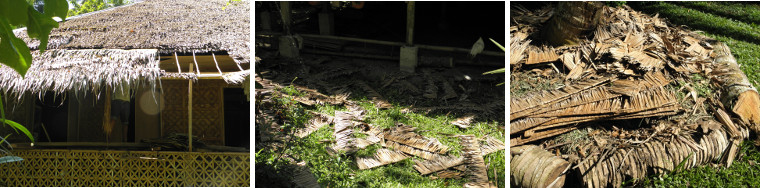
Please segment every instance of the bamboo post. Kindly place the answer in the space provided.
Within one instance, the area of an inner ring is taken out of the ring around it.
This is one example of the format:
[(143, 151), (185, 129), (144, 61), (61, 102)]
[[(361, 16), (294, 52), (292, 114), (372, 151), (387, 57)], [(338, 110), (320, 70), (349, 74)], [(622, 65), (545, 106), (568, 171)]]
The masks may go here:
[[(188, 82), (188, 130), (189, 152), (192, 152), (193, 143), (192, 128), (192, 83), (192, 79), (189, 79)], [(193, 64), (190, 64), (190, 68), (189, 72), (193, 72)], [(194, 62), (195, 60), (195, 55), (194, 57)]]
[(216, 58), (214, 53), (212, 51), (212, 56), (215, 63), (216, 69), (218, 70), (219, 74), (223, 74), (219, 66)]
[(178, 69), (178, 73), (182, 73), (181, 70), (180, 63), (179, 65), (178, 58), (176, 52), (174, 52), (175, 59), (175, 63), (176, 63)]
[(409, 47), (413, 45), (413, 33), (414, 29), (415, 9), (415, 3), (414, 1), (411, 1), (407, 2), (407, 34), (406, 43)]

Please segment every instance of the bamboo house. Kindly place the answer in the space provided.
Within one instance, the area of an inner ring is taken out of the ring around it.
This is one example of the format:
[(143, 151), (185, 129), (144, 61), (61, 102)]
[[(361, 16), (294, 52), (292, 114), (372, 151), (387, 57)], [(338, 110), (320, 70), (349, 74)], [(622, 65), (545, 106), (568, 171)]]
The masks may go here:
[[(196, 0), (183, 1), (147, 0), (69, 18), (51, 32), (47, 50), (43, 53), (39, 52), (39, 40), (28, 38), (25, 28), (14, 30), (15, 34), (26, 42), (32, 51), (33, 63), (24, 78), (7, 66), (0, 67), (0, 81), (6, 117), (27, 127), (36, 139), (33, 144), (23, 135), (13, 133), (9, 139), (13, 146), (12, 154), (21, 157), (24, 161), (1, 164), (0, 182), (8, 186), (249, 186), (249, 87), (249, 2), (208, 1)], [(129, 93), (127, 121), (115, 122), (110, 115), (115, 105), (111, 101), (115, 92)], [(5, 125), (0, 131), (4, 135), (15, 132)]]

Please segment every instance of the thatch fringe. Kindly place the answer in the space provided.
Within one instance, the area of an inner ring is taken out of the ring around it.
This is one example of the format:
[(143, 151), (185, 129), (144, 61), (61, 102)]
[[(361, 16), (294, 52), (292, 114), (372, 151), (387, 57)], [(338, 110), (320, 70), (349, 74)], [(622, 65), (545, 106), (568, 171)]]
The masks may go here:
[(116, 87), (128, 86), (133, 87), (145, 83), (152, 85), (161, 76), (162, 72), (158, 66), (157, 50), (151, 49), (122, 50), (116, 49), (94, 49), (92, 50), (49, 50), (44, 53), (33, 52), (33, 63), (24, 78), (9, 67), (3, 66), (0, 70), (0, 87), (5, 93), (18, 94), (19, 96), (25, 92), (40, 93), (47, 91), (52, 91), (59, 94), (69, 90), (84, 91), (90, 91), (98, 94), (103, 86)]

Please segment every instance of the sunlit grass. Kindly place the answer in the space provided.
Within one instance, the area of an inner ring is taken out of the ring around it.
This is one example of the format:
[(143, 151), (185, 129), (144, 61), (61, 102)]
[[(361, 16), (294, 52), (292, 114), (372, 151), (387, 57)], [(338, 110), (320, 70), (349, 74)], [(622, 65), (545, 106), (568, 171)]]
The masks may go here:
[[(328, 140), (334, 140), (333, 131), (329, 126), (325, 126), (302, 139), (297, 138), (283, 151), (262, 151), (256, 155), (257, 165), (261, 162), (269, 164), (285, 164), (281, 161), (274, 161), (273, 156), (285, 154), (292, 157), (297, 161), (305, 161), (317, 178), (318, 182), (324, 187), (461, 187), (466, 182), (466, 178), (460, 179), (432, 179), (428, 176), (422, 176), (413, 168), (414, 160), (422, 160), (420, 157), (415, 157), (392, 164), (366, 170), (359, 170), (355, 162), (354, 156), (372, 156), (377, 149), (382, 147), (378, 145), (372, 145), (351, 155), (330, 156), (325, 149), (331, 144), (323, 141)], [(403, 112), (405, 107), (395, 103), (391, 109), (376, 109), (369, 99), (353, 99), (363, 108), (367, 110), (365, 121), (380, 128), (389, 128), (394, 126), (397, 122), (417, 127), (417, 132), (424, 136), (437, 139), (451, 148), (450, 154), (461, 156), (460, 140), (449, 135), (472, 134), (481, 137), (488, 135), (503, 140), (504, 134), (498, 122), (475, 122), (469, 129), (461, 129), (449, 123), (457, 117), (450, 115), (428, 115), (410, 112)], [(494, 181), (502, 188), (505, 184), (505, 152), (502, 150), (485, 156), (485, 161), (489, 169), (489, 180)], [(310, 108), (297, 104), (288, 106), (289, 118), (299, 119), (298, 124), (292, 125), (296, 128), (303, 127), (305, 122), (299, 120), (310, 118), (308, 113), (299, 113), (307, 110), (333, 115), (337, 111), (346, 110), (343, 106), (320, 105)], [(291, 89), (282, 90), (287, 93), (299, 94)], [(279, 101), (292, 101), (285, 97)], [(364, 135), (356, 134), (358, 138)]]

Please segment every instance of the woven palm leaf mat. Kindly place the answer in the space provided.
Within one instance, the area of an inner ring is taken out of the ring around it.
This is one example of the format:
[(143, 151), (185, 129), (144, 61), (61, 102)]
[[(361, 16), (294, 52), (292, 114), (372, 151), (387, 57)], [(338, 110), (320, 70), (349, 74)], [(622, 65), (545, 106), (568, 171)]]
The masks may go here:
[[(579, 36), (576, 44), (552, 46), (543, 41), (541, 32), (561, 11), (551, 6), (530, 10), (520, 6), (513, 6), (511, 12), (510, 36), (511, 94), (510, 108), (511, 184), (516, 187), (560, 187), (564, 186), (605, 187), (620, 187), (622, 182), (680, 169), (686, 169), (713, 163), (730, 166), (736, 156), (739, 143), (749, 137), (750, 130), (757, 130), (758, 118), (757, 92), (740, 70), (728, 47), (723, 43), (678, 26), (674, 26), (655, 16), (643, 14), (624, 6), (617, 8), (601, 6), (595, 14), (595, 26)], [(593, 2), (581, 6), (595, 6)]]

